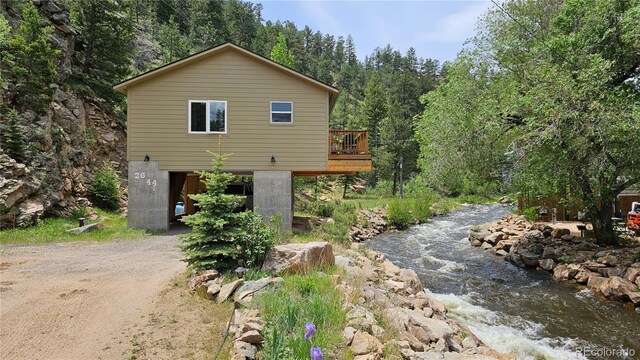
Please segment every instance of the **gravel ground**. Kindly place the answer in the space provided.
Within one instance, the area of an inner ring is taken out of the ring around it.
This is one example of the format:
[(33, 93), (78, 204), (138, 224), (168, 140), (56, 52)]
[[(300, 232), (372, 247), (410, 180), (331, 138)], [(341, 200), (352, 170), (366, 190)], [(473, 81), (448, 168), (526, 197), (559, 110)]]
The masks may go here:
[(160, 236), (146, 236), (136, 240), (105, 242), (70, 242), (54, 244), (17, 246), (0, 246), (0, 359), (126, 359), (131, 352), (131, 337), (148, 323), (147, 316), (157, 310), (159, 293), (185, 268), (180, 251), (176, 246), (180, 241), (174, 233)]

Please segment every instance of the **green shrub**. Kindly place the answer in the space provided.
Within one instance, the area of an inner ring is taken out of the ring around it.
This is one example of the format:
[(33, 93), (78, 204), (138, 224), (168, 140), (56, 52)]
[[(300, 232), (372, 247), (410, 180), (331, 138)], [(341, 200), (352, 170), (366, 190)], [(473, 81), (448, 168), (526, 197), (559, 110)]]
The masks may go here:
[(340, 202), (339, 200), (334, 200), (329, 202), (317, 201), (313, 201), (308, 204), (308, 211), (315, 215), (322, 217), (331, 217), (336, 207)]
[(415, 199), (411, 199), (412, 205), (412, 213), (414, 220), (421, 223), (426, 222), (431, 216), (431, 208), (432, 202), (430, 199), (422, 198), (417, 198)]
[(118, 190), (119, 184), (119, 178), (117, 172), (106, 163), (94, 174), (94, 176), (89, 191), (89, 195), (93, 203), (98, 207), (105, 210), (115, 210), (119, 208), (119, 194)]
[(6, 111), (7, 117), (7, 122), (6, 131), (4, 135), (4, 141), (3, 148), (8, 155), (19, 163), (25, 163), (26, 159), (26, 149), (24, 131), (22, 128), (23, 119), (14, 109), (10, 109)]
[(333, 210), (330, 216), (333, 221), (325, 223), (319, 230), (322, 238), (331, 242), (343, 243), (348, 241), (348, 234), (350, 226), (351, 226), (357, 223), (356, 206), (351, 203), (342, 202), (338, 200), (335, 200)]
[(239, 252), (238, 257), (247, 267), (257, 267), (262, 265), (267, 251), (274, 245), (278, 232), (278, 228), (268, 226), (264, 223), (261, 215), (252, 211), (241, 212), (240, 225), (244, 231), (240, 234), (236, 240), (237, 247)]
[(526, 219), (530, 222), (535, 222), (538, 218), (538, 209), (535, 207), (529, 207), (522, 210), (523, 211), (518, 210), (515, 212), (519, 215), (524, 215)]
[(411, 201), (404, 199), (393, 199), (389, 204), (388, 209), (388, 213), (387, 215), (389, 223), (399, 229), (405, 229), (409, 227), (413, 222), (413, 217), (411, 213)]

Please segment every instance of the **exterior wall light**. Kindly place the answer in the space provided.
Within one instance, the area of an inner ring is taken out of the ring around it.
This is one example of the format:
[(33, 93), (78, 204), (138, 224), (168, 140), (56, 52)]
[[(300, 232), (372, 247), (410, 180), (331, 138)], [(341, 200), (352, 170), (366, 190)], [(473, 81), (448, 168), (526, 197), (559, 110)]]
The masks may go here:
[(149, 162), (150, 158), (148, 154), (145, 154), (144, 161), (145, 162)]
[(239, 279), (243, 278), (245, 273), (246, 273), (247, 269), (243, 267), (239, 267), (234, 270), (234, 271), (236, 275)]
[(272, 155), (271, 158), (271, 163), (276, 163), (276, 159), (274, 155)]

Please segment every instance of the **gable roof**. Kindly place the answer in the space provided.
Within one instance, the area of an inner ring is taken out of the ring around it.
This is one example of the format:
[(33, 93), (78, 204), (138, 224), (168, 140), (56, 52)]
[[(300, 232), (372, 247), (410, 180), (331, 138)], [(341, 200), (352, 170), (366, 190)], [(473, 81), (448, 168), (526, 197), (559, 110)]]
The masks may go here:
[(336, 102), (339, 92), (337, 88), (326, 84), (318, 80), (275, 62), (263, 56), (241, 47), (229, 42), (210, 48), (173, 62), (169, 63), (126, 80), (113, 86), (113, 89), (126, 95), (129, 87), (173, 70), (180, 68), (189, 64), (220, 53), (227, 50), (234, 50), (260, 62), (291, 75), (329, 92), (330, 111), (332, 110)]

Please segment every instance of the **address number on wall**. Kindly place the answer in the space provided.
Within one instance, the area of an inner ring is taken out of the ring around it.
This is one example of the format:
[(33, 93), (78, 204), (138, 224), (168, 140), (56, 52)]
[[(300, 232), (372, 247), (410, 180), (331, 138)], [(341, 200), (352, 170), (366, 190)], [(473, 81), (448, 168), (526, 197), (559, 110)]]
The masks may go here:
[[(152, 187), (152, 191), (155, 191), (157, 186), (157, 180), (147, 179), (145, 183), (147, 184), (145, 185)], [(145, 179), (146, 177), (146, 173), (144, 172), (135, 172), (134, 175), (134, 179)]]

